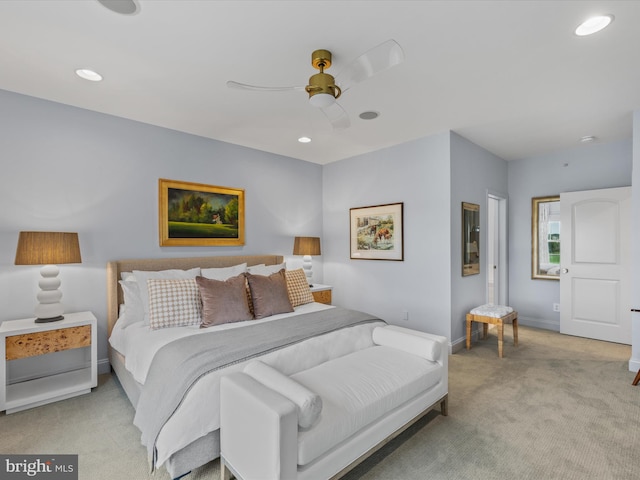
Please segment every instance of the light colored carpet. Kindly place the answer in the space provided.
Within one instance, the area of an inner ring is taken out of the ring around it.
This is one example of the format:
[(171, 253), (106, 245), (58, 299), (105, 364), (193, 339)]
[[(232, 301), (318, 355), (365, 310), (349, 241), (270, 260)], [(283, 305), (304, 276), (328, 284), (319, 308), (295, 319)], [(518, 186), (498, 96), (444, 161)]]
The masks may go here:
[(640, 479), (640, 388), (631, 386), (634, 374), (627, 370), (631, 347), (562, 335), (549, 331), (520, 327), (519, 346), (514, 348), (509, 325), (505, 330), (505, 347), (503, 360), (497, 357), (497, 339), (493, 331), (487, 340), (474, 343), (471, 350), (464, 350), (450, 357), (449, 417), (432, 416), (370, 461), (353, 471), (350, 480), (394, 479), (481, 480), (497, 479), (620, 480)]
[[(634, 374), (627, 370), (631, 347), (567, 336), (520, 326), (520, 347), (513, 347), (509, 327), (505, 327), (505, 358), (497, 358), (497, 339), (492, 330), (487, 341), (474, 342), (471, 351), (464, 350), (450, 357), (450, 404), (448, 417), (430, 414), (346, 476), (348, 480), (500, 479), (629, 480), (640, 478), (640, 388), (631, 386)], [(90, 394), (7, 416), (0, 413), (0, 451), (4, 453), (41, 454), (79, 453), (79, 471), (81, 480), (166, 480), (170, 477), (162, 470), (151, 476), (148, 472), (145, 449), (140, 445), (138, 431), (132, 424), (134, 412), (116, 380), (110, 375), (101, 375), (99, 387)], [(218, 479), (219, 468), (217, 460), (191, 473), (184, 480)]]

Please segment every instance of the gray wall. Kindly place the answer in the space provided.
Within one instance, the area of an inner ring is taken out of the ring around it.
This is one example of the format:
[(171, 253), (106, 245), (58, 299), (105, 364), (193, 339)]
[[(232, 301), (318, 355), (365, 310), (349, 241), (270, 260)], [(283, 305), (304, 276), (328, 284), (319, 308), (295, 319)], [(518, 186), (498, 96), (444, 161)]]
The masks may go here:
[(549, 280), (531, 280), (531, 198), (559, 194), (563, 192), (587, 190), (631, 185), (632, 157), (632, 146), (631, 139), (619, 142), (604, 144), (593, 144), (556, 152), (547, 155), (508, 162), (509, 208), (509, 289), (510, 303), (519, 311), (519, 320), (523, 324), (559, 331), (560, 314), (552, 311), (552, 304), (560, 301), (559, 281)]
[[(486, 300), (486, 257), (481, 257), (481, 274), (463, 278), (460, 273), (460, 204), (464, 201), (481, 204), (481, 240), (486, 246), (487, 192), (509, 192), (510, 303), (520, 310), (521, 322), (558, 329), (559, 316), (551, 310), (551, 303), (560, 301), (558, 282), (530, 280), (530, 197), (631, 184), (631, 141), (592, 145), (507, 163), (456, 134), (447, 132), (323, 166), (23, 96), (0, 90), (0, 139), (3, 173), (0, 177), (0, 280), (1, 320), (31, 317), (36, 300), (39, 267), (13, 266), (19, 230), (63, 230), (79, 232), (83, 259), (82, 265), (61, 265), (63, 299), (68, 311), (92, 310), (99, 319), (99, 359), (107, 358), (105, 262), (118, 258), (277, 253), (290, 256), (294, 235), (322, 236), (322, 257), (314, 260), (314, 281), (333, 285), (334, 303), (376, 314), (392, 323), (448, 336), (454, 345), (464, 338), (464, 312)], [(246, 189), (246, 245), (242, 247), (158, 247), (157, 179), (166, 178)], [(404, 201), (404, 262), (349, 260), (349, 208)], [(636, 113), (635, 138), (640, 138)], [(408, 321), (402, 320), (402, 311), (408, 311)], [(640, 343), (636, 328), (634, 344)]]
[[(451, 293), (451, 341), (454, 346), (462, 344), (466, 338), (466, 314), (469, 310), (486, 302), (487, 268), (487, 232), (488, 192), (507, 197), (507, 162), (485, 150), (459, 135), (451, 133), (451, 242), (452, 246), (451, 265), (452, 284)], [(462, 214), (462, 202), (474, 203), (480, 205), (480, 273), (462, 277), (462, 240), (461, 236)]]
[[(486, 259), (481, 256), (481, 274), (465, 277), (461, 276), (461, 202), (466, 201), (481, 205), (481, 242), (486, 242), (486, 210), (488, 190), (507, 194), (507, 163), (455, 133), (448, 132), (327, 165), (323, 173), (324, 253), (325, 281), (333, 285), (336, 303), (375, 314), (391, 323), (447, 336), (454, 344), (460, 344), (465, 338), (464, 316), (468, 309), (484, 303), (486, 298)], [(404, 262), (349, 260), (349, 208), (404, 201)], [(402, 310), (409, 311), (408, 321), (402, 320)]]
[[(40, 267), (13, 266), (19, 230), (75, 231), (79, 233), (83, 264), (61, 266), (63, 301), (68, 311), (92, 310), (98, 319), (100, 339), (98, 357), (104, 361), (107, 356), (106, 321), (106, 261), (120, 258), (162, 257), (272, 253), (291, 256), (294, 235), (322, 236), (322, 167), (318, 165), (58, 104), (0, 90), (0, 136), (2, 171), (0, 183), (0, 321), (33, 316)], [(158, 178), (188, 181), (245, 189), (246, 246), (241, 247), (158, 247)], [(314, 279), (322, 281), (322, 264), (314, 265)]]
[[(449, 133), (447, 132), (326, 165), (323, 170), (323, 258), (325, 282), (333, 285), (334, 303), (374, 314), (392, 323), (450, 337), (451, 312), (450, 293), (450, 196)], [(404, 261), (351, 260), (349, 242), (350, 235), (349, 208), (404, 202)], [(401, 319), (403, 310), (408, 311), (408, 322)]]

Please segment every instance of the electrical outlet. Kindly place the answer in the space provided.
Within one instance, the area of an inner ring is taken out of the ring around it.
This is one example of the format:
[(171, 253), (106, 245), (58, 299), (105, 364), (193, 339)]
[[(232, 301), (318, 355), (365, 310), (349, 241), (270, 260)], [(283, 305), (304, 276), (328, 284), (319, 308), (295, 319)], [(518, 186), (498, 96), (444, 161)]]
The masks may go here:
[(560, 312), (560, 304), (558, 303), (553, 303), (553, 311), (556, 312)]
[(401, 317), (403, 321), (408, 321), (409, 317), (408, 319), (408, 311), (402, 311), (401, 313), (402, 317)]

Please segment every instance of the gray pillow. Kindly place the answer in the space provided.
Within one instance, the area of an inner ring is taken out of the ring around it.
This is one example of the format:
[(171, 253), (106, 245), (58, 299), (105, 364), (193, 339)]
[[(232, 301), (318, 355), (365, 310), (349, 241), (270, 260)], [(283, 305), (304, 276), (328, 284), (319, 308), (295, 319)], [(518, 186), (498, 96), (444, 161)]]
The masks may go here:
[(294, 310), (289, 299), (284, 267), (280, 271), (267, 276), (263, 275), (255, 275), (248, 273), (245, 274), (249, 285), (254, 315), (256, 319), (264, 318), (275, 314), (293, 312)]
[(246, 294), (245, 278), (244, 273), (223, 281), (210, 279), (200, 276), (196, 277), (196, 282), (199, 288), (203, 306), (201, 328), (228, 323), (251, 320), (252, 316), (249, 307)]

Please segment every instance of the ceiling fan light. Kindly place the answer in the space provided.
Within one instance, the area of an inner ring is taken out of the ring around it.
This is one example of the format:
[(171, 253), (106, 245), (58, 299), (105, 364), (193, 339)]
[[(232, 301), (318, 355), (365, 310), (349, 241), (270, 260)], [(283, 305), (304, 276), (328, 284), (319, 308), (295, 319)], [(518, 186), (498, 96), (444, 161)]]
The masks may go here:
[(324, 108), (329, 106), (335, 103), (335, 98), (333, 95), (326, 93), (317, 93), (310, 96), (309, 101), (312, 106), (319, 108)]

